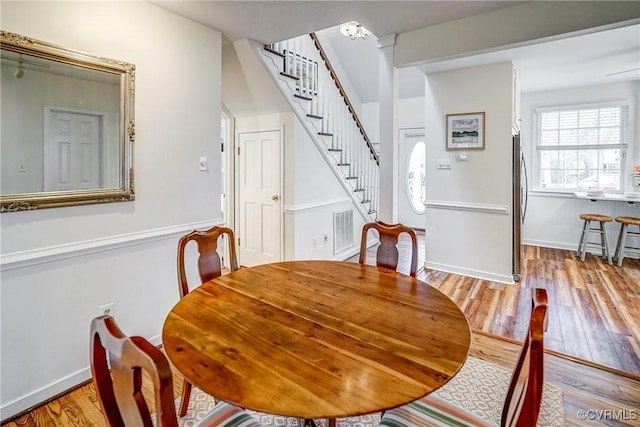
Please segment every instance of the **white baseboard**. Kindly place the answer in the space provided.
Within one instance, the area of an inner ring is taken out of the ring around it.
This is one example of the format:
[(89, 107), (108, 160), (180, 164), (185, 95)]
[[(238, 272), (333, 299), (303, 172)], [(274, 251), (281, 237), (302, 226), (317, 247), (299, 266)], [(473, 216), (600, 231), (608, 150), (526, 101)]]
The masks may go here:
[(575, 251), (577, 250), (577, 243), (571, 243), (571, 244), (563, 242), (546, 241), (542, 240), (532, 240), (526, 239), (528, 240), (523, 240), (522, 244), (525, 245), (542, 247), (556, 249)]
[(424, 267), (426, 268), (464, 276), (506, 284), (514, 284), (512, 276), (508, 276), (470, 269), (462, 267), (430, 262), (424, 262)]
[[(36, 406), (40, 405), (44, 402), (51, 400), (52, 396), (56, 396), (65, 393), (92, 378), (91, 367), (87, 367), (55, 382), (47, 385), (37, 390), (5, 404), (0, 407), (1, 418), (2, 422), (20, 413)], [(158, 347), (162, 345), (161, 335), (157, 335), (149, 340), (153, 345)]]
[(68, 376), (28, 394), (5, 404), (0, 407), (0, 411), (2, 422), (22, 412), (41, 404), (42, 402), (50, 400), (51, 396), (55, 396), (64, 393), (92, 377), (90, 366)]
[(353, 247), (340, 253), (335, 255), (332, 259), (332, 261), (344, 261), (360, 253), (359, 247), (353, 246)]

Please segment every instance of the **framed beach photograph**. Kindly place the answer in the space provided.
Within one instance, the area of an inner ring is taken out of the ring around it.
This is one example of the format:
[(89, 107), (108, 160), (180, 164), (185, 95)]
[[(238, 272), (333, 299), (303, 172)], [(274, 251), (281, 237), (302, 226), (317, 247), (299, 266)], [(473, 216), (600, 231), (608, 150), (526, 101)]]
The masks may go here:
[(452, 114), (446, 114), (446, 150), (483, 150), (485, 149), (484, 132), (485, 112), (472, 112), (474, 113)]

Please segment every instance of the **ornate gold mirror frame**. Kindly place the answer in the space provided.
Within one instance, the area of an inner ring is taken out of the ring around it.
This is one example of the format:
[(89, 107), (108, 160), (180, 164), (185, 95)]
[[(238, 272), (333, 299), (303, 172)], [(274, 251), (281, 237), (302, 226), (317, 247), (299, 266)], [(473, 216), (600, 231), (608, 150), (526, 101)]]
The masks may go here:
[[(135, 197), (134, 190), (133, 148), (135, 133), (134, 110), (135, 78), (135, 65), (64, 48), (17, 34), (0, 30), (0, 44), (2, 56), (2, 115), (0, 147), (2, 166), (0, 213), (46, 208), (112, 202), (132, 201)], [(91, 134), (91, 143), (82, 140), (85, 134)], [(70, 143), (64, 135), (71, 135), (74, 142)]]

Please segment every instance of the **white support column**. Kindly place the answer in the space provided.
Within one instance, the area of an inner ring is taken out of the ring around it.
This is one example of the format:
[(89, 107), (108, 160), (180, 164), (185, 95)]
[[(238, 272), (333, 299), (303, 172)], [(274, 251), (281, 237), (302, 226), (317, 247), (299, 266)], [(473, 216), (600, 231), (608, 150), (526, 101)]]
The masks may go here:
[(396, 223), (398, 218), (397, 171), (397, 134), (396, 107), (398, 95), (397, 74), (394, 65), (394, 49), (396, 38), (396, 34), (378, 38), (379, 60), (379, 116), (380, 166), (379, 189), (379, 219), (386, 222)]

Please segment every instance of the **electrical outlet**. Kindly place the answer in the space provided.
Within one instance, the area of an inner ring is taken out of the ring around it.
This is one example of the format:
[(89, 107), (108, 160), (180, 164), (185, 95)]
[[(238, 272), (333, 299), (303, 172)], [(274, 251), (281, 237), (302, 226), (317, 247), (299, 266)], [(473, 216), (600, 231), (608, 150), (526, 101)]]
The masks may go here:
[(114, 303), (110, 303), (100, 306), (100, 315), (105, 315), (114, 316)]
[(328, 234), (325, 233), (323, 236), (323, 243), (326, 244), (328, 243)]
[(317, 245), (317, 239), (314, 237), (312, 240), (312, 246), (314, 249)]

